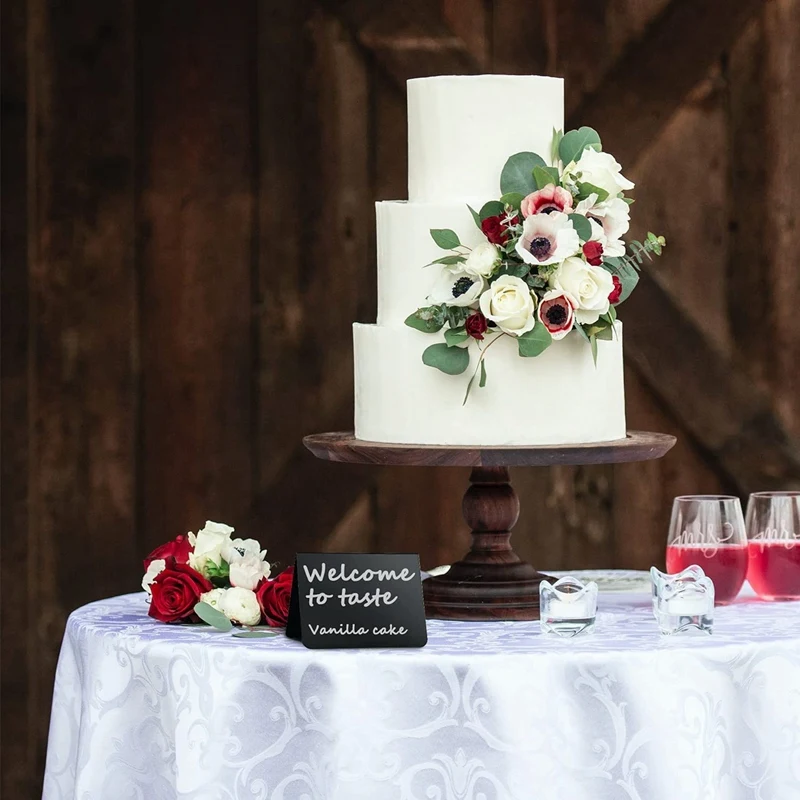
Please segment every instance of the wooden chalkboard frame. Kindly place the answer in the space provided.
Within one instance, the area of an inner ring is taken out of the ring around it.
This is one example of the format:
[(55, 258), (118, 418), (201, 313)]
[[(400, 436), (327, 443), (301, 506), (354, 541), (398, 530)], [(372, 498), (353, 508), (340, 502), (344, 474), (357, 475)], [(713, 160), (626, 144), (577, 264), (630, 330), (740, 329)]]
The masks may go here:
[(630, 431), (624, 439), (592, 444), (527, 447), (450, 447), (377, 443), (357, 440), (352, 432), (323, 433), (306, 436), (303, 444), (318, 458), (345, 463), (420, 466), (472, 466), (470, 482), (462, 503), (464, 517), (472, 533), (472, 549), (444, 575), (423, 581), (426, 613), (429, 618), (476, 620), (506, 619), (531, 620), (539, 618), (539, 584), (547, 577), (519, 558), (511, 546), (511, 531), (519, 516), (519, 500), (510, 482), (509, 467), (605, 464), (642, 461), (660, 458), (677, 442), (674, 436), (662, 433)]

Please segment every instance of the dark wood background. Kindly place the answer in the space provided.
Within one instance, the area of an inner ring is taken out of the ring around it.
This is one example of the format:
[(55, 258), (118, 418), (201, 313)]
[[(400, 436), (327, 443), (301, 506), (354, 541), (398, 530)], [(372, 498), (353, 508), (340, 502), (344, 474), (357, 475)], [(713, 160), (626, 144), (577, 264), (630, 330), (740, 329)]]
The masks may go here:
[(634, 234), (656, 229), (670, 240), (667, 254), (645, 277), (624, 311), (629, 425), (674, 433), (681, 442), (663, 461), (634, 466), (517, 470), (516, 483), (524, 501), (516, 548), (540, 567), (647, 567), (662, 560), (670, 500), (677, 493), (797, 485), (800, 461), (793, 437), (800, 434), (800, 254), (798, 128), (800, 124), (800, 0), (280, 0), (113, 0), (6, 0), (3, 5), (2, 534), (2, 797), (32, 799), (40, 787), (54, 667), (67, 614), (82, 603), (138, 587), (140, 559), (153, 545), (212, 518), (260, 538), (284, 564), (298, 548), (418, 550), (425, 565), (448, 562), (467, 546), (458, 500), (467, 476), (462, 469), (362, 468), (318, 462), (299, 444), (304, 433), (352, 426), (351, 322), (375, 319), (374, 200), (406, 196), (405, 78), (426, 74), (492, 71), (565, 76), (569, 122), (592, 124), (639, 185)]

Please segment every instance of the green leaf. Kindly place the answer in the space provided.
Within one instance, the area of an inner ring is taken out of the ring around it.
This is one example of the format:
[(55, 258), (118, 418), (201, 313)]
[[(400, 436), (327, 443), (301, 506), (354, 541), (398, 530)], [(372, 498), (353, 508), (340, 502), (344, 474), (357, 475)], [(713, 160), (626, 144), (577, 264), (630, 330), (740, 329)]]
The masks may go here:
[(518, 338), (518, 343), (519, 355), (523, 357), (536, 357), (546, 350), (552, 342), (552, 337), (543, 324), (537, 320), (534, 328)]
[(481, 219), (479, 213), (474, 210), (471, 206), (467, 204), (467, 208), (468, 208), (476, 225), (480, 229), (481, 227)]
[(586, 217), (580, 214), (575, 213), (569, 214), (569, 218), (572, 222), (573, 226), (582, 242), (590, 241), (592, 230), (589, 221)]
[(577, 130), (573, 130), (566, 133), (560, 141), (558, 147), (559, 155), (564, 165), (579, 160), (580, 156), (587, 147), (591, 147), (596, 150), (601, 150), (601, 141), (598, 133), (587, 125)]
[(472, 310), (468, 308), (457, 306), (445, 306), (446, 318), (451, 329), (456, 329), (462, 326), (465, 320), (472, 312)]
[(544, 288), (548, 285), (548, 281), (537, 273), (529, 273), (524, 279), (530, 288), (535, 289), (540, 289)]
[(505, 193), (500, 199), (500, 202), (505, 206), (509, 206), (518, 211), (524, 197), (521, 193), (515, 192)]
[(631, 205), (636, 201), (632, 198), (624, 197), (621, 198), (626, 204)]
[(434, 260), (429, 266), (433, 264), (452, 265), (462, 263), (466, 260), (466, 257), (462, 255), (447, 255)]
[(456, 347), (450, 347), (445, 343), (437, 343), (426, 348), (422, 355), (423, 364), (437, 369), (449, 375), (457, 375), (463, 373), (469, 365), (469, 353), (466, 348)]
[(600, 329), (596, 332), (595, 337), (601, 340), (607, 340), (609, 341), (613, 339), (613, 331), (612, 327), (608, 326)]
[(577, 199), (582, 200), (587, 199), (592, 194), (596, 194), (597, 198), (596, 203), (604, 202), (610, 194), (605, 190), (592, 184), (584, 182), (578, 182), (578, 192)]
[(530, 265), (524, 263), (514, 262), (507, 262), (492, 276), (491, 283), (492, 283), (498, 278), (505, 275), (510, 275), (516, 277), (523, 278), (530, 273)]
[(479, 388), (484, 388), (486, 384), (486, 374), (485, 361), (482, 359), (480, 362), (480, 373)]
[(551, 148), (551, 160), (554, 164), (558, 162), (559, 158), (559, 147), (564, 134), (561, 130), (554, 128), (553, 131), (553, 136)]
[(620, 258), (612, 257), (608, 257), (604, 259), (602, 267), (619, 278), (622, 288), (620, 298), (616, 305), (619, 305), (627, 299), (638, 283), (639, 279), (639, 275), (636, 269), (627, 261)]
[(552, 167), (544, 167), (536, 166), (533, 170), (533, 178), (537, 189), (542, 189), (548, 185), (559, 185), (559, 174), (557, 169)]
[(590, 336), (589, 339), (593, 361), (596, 368), (597, 362), (597, 355), (598, 351), (597, 340), (596, 336)]
[(462, 343), (468, 339), (469, 335), (463, 327), (446, 330), (444, 335), (447, 346), (452, 347)]
[(510, 157), (506, 162), (501, 173), (500, 182), (501, 192), (505, 194), (514, 192), (526, 195), (536, 190), (536, 186), (533, 177), (533, 171), (536, 166), (543, 167), (548, 166), (543, 158), (537, 154), (530, 152), (521, 152)]
[(501, 201), (489, 201), (483, 205), (479, 213), (480, 219), (482, 221), (489, 217), (501, 215), (505, 213), (505, 207)]
[(460, 246), (460, 240), (457, 234), (450, 229), (431, 229), (430, 233), (434, 241), (440, 248), (450, 250)]
[(271, 632), (256, 630), (247, 630), (245, 631), (238, 631), (232, 634), (232, 638), (264, 638), (278, 636), (278, 632)]
[(444, 324), (444, 315), (439, 307), (434, 306), (419, 309), (405, 319), (404, 324), (410, 327), (425, 333), (434, 333), (440, 331)]
[(227, 632), (231, 630), (233, 626), (230, 620), (222, 613), (209, 604), (201, 601), (194, 606), (194, 611), (201, 620), (216, 629)]
[(588, 343), (589, 339), (589, 336), (585, 328), (582, 324), (575, 324), (574, 328)]

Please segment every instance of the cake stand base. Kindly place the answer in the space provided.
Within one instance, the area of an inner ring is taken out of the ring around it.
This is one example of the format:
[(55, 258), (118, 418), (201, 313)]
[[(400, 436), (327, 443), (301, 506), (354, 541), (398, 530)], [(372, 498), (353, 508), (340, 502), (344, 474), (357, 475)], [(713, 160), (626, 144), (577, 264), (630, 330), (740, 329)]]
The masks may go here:
[(650, 460), (663, 456), (675, 443), (675, 437), (664, 434), (632, 431), (624, 439), (596, 444), (515, 448), (442, 447), (375, 443), (358, 440), (350, 433), (332, 433), (307, 436), (303, 443), (317, 457), (339, 462), (405, 465), (472, 466), (470, 483), (462, 502), (462, 512), (472, 535), (472, 547), (463, 559), (453, 564), (444, 575), (427, 578), (423, 583), (426, 611), (428, 618), (471, 620), (534, 620), (539, 618), (539, 584), (548, 577), (520, 559), (511, 546), (511, 531), (519, 516), (520, 503), (510, 481), (509, 466), (550, 466), (558, 464), (582, 465)]

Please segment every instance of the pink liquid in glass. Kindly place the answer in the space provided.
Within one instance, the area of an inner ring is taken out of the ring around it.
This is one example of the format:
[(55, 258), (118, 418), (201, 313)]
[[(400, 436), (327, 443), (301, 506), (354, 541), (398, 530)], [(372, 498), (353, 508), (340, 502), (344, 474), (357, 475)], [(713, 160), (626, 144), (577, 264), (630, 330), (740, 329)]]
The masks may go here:
[(748, 544), (712, 544), (707, 546), (697, 545), (668, 545), (666, 552), (667, 571), (671, 574), (677, 573), (693, 564), (700, 566), (715, 585), (715, 603), (720, 604), (731, 602), (739, 592), (744, 582), (748, 567)]
[(748, 543), (749, 563), (747, 577), (754, 591), (762, 598), (771, 600), (800, 598), (800, 541), (787, 540), (760, 541), (752, 540)]

